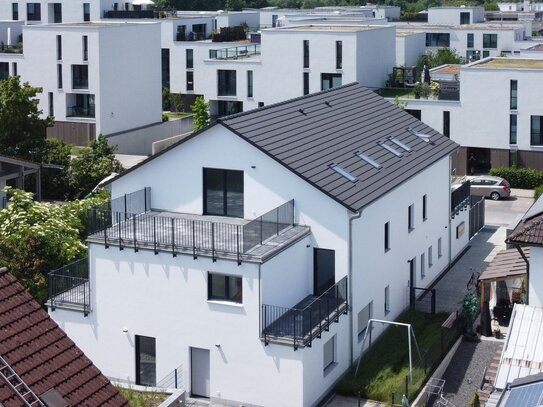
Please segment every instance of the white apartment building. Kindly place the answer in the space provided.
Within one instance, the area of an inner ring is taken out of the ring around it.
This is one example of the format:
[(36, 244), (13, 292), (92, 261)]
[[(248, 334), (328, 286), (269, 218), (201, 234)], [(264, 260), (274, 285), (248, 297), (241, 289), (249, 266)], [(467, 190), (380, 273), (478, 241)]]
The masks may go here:
[[(370, 318), (393, 320), (414, 300), (414, 287), (428, 287), (468, 243), (469, 217), (466, 209), (451, 217), (450, 157), (457, 145), (365, 88), (352, 84), (221, 119), (110, 181), (113, 202), (125, 202), (121, 222), (115, 213), (95, 211), (93, 233), (89, 238), (89, 277), (79, 288), (80, 297), (54, 292), (49, 304), (52, 317), (107, 376), (131, 383), (154, 386), (176, 369), (188, 393), (226, 404), (274, 407), (315, 406), (360, 356), (362, 339)], [(131, 208), (138, 195), (144, 199), (139, 209)], [(52, 281), (74, 266), (52, 273)], [(378, 336), (382, 326), (372, 332)]]
[(445, 25), (449, 24), (458, 25), (481, 23), (485, 21), (485, 12), (483, 7), (432, 7), (428, 9), (428, 24)]

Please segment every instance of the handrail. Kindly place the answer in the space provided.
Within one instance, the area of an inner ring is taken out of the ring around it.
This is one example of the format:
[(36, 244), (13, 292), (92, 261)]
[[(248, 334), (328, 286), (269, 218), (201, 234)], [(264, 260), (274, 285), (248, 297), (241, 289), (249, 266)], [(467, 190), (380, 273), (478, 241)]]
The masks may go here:
[(54, 311), (56, 306), (60, 304), (76, 306), (81, 306), (86, 317), (90, 311), (90, 289), (89, 280), (88, 259), (84, 258), (75, 262), (52, 271), (48, 273), (48, 300), (52, 311)]
[(289, 201), (255, 219), (243, 226), (243, 253), (246, 253), (255, 247), (262, 244), (265, 241), (271, 237), (278, 234), (287, 228), (294, 225), (294, 199)]
[(184, 389), (183, 373), (182, 369), (183, 365), (180, 365), (172, 371), (162, 379), (156, 383), (155, 387), (160, 388), (169, 389), (173, 388), (178, 389)]

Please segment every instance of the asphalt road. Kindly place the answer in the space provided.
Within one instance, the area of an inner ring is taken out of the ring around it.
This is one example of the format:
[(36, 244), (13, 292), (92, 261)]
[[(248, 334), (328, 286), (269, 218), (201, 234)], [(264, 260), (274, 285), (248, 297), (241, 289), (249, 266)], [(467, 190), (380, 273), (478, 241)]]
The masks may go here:
[(490, 199), (486, 199), (485, 204), (485, 222), (487, 225), (508, 226), (518, 217), (523, 215), (533, 202), (533, 191), (529, 190), (521, 190), (513, 189), (511, 197), (505, 200), (494, 201)]

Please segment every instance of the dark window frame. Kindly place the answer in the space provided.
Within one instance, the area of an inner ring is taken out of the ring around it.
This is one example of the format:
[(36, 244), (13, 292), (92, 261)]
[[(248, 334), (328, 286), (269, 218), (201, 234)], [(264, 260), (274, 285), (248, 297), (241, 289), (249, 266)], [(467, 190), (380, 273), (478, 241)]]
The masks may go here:
[(510, 109), (513, 110), (517, 110), (518, 106), (518, 81), (516, 80), (510, 80)]
[(467, 48), (474, 48), (474, 34), (472, 33), (468, 33), (467, 36)]
[(450, 34), (448, 33), (426, 33), (426, 46), (429, 47), (450, 47)]
[[(156, 386), (156, 338), (147, 336), (139, 335), (135, 335), (135, 357), (136, 381), (136, 385)], [(141, 373), (140, 375), (141, 367), (141, 360), (140, 353), (142, 345), (141, 342), (143, 339), (147, 340), (151, 339), (153, 341), (154, 359), (154, 381), (148, 382), (143, 383), (141, 379)]]
[(342, 69), (342, 41), (336, 41), (336, 69)]
[(247, 73), (247, 97), (252, 98), (253, 96), (254, 87), (253, 86), (253, 72), (252, 70), (248, 70)]
[(83, 3), (83, 21), (88, 22), (90, 21), (90, 3)]
[[(532, 115), (530, 118), (530, 144), (533, 145), (539, 146), (543, 145), (543, 131), (542, 127), (543, 121), (543, 116)], [(537, 133), (536, 130), (535, 124), (537, 121)]]
[(303, 95), (305, 95), (309, 94), (309, 72), (303, 72)]
[(309, 68), (310, 63), (309, 61), (310, 55), (309, 44), (309, 40), (303, 40), (303, 68), (305, 69)]
[(39, 3), (27, 3), (27, 21), (41, 21), (41, 4)]
[(63, 81), (62, 68), (62, 64), (57, 64), (57, 88), (59, 89), (63, 89)]
[(217, 96), (237, 96), (237, 70), (226, 70), (219, 69), (217, 72)]
[(62, 59), (62, 36), (60, 35), (56, 35), (56, 45), (57, 57), (57, 61), (61, 61)]
[[(203, 214), (206, 215), (233, 217), (243, 218), (244, 214), (244, 172), (239, 170), (234, 170), (203, 167)], [(208, 204), (208, 184), (213, 171), (214, 172), (222, 177), (222, 211), (214, 212), (211, 211)], [(242, 201), (240, 207), (232, 206), (228, 206), (228, 194), (233, 192), (229, 189), (230, 185), (228, 179), (234, 176), (241, 176), (241, 187)], [(241, 212), (240, 216), (232, 213), (233, 212)]]
[(410, 232), (414, 230), (414, 204), (412, 204), (408, 206), (408, 232)]
[(62, 3), (53, 3), (53, 22), (56, 23), (62, 23)]
[(87, 35), (83, 35), (82, 39), (83, 57), (83, 61), (88, 61), (88, 37)]
[(391, 250), (390, 241), (390, 222), (386, 222), (384, 225), (384, 251), (387, 252)]
[(19, 4), (17, 3), (12, 3), (12, 20), (14, 21), (18, 21), (19, 19)]
[(49, 116), (54, 117), (54, 97), (53, 92), (48, 92)]
[[(321, 91), (331, 89), (342, 86), (342, 74), (340, 73), (321, 73)], [(334, 85), (334, 81), (339, 78), (340, 82), (339, 84)]]
[(509, 143), (512, 144), (517, 144), (517, 129), (518, 131), (517, 123), (518, 119), (516, 114), (511, 114), (510, 116), (509, 131)]
[(187, 71), (186, 74), (186, 87), (187, 91), (194, 91), (194, 72), (192, 71)]
[(89, 89), (89, 74), (88, 65), (84, 64), (74, 64), (71, 66), (72, 76), (72, 89)]
[(194, 56), (193, 49), (186, 49), (186, 68), (189, 69), (193, 69), (194, 67)]
[[(232, 275), (212, 272), (208, 272), (208, 294), (207, 301), (221, 301), (234, 303), (239, 304), (243, 304), (243, 281), (241, 276)], [(215, 293), (213, 290), (213, 278), (224, 278), (224, 293)], [(232, 288), (230, 282), (231, 279), (237, 280), (234, 282), (237, 286), (239, 283), (239, 287), (236, 287), (236, 292), (234, 293), (230, 292)]]
[(427, 194), (424, 194), (422, 198), (422, 215), (423, 221), (426, 221), (427, 219)]
[(497, 34), (485, 34), (484, 32), (483, 37), (483, 48), (493, 49), (497, 49), (498, 45), (497, 46), (498, 38)]
[(450, 138), (450, 111), (443, 111), (443, 135), (449, 138)]

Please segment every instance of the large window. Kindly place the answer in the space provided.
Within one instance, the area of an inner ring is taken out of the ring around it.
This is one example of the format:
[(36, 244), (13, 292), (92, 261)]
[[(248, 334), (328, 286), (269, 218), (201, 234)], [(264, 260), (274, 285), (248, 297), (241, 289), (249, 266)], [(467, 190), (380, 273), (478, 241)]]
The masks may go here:
[(342, 41), (336, 41), (336, 69), (342, 69)]
[(83, 21), (90, 21), (90, 3), (83, 3)]
[(40, 3), (27, 3), (27, 20), (30, 21), (40, 21), (41, 19), (41, 7)]
[(236, 96), (236, 70), (218, 70), (218, 96)]
[(429, 47), (449, 47), (450, 45), (450, 34), (446, 33), (426, 33), (426, 46)]
[(483, 48), (493, 48), (493, 49), (497, 48), (497, 34), (483, 34)]
[(12, 3), (12, 18), (14, 21), (18, 21), (19, 19), (19, 12), (18, 3)]
[(307, 40), (303, 40), (303, 68), (309, 68), (309, 41)]
[(194, 72), (190, 71), (187, 71), (186, 74), (186, 87), (187, 91), (193, 91), (194, 89)]
[(247, 97), (253, 97), (253, 72), (254, 71), (251, 70), (247, 71)]
[(72, 89), (88, 89), (88, 65), (72, 65)]
[(188, 69), (192, 69), (193, 67), (193, 49), (186, 49), (186, 68)]
[(450, 111), (443, 111), (443, 135), (450, 138)]
[(325, 90), (338, 87), (342, 85), (342, 74), (325, 73), (321, 73), (321, 90)]
[(152, 337), (142, 336), (136, 335), (135, 338), (136, 364), (136, 385), (152, 386), (156, 386), (156, 339)]
[(474, 46), (474, 34), (472, 33), (468, 33), (467, 36), (467, 48), (473, 48)]
[(510, 132), (510, 138), (509, 143), (512, 144), (517, 144), (517, 115), (510, 115), (510, 129), (509, 134)]
[(212, 273), (208, 273), (208, 300), (212, 300), (225, 301), (237, 303), (242, 303), (242, 279), (241, 277)]
[(517, 109), (517, 104), (518, 88), (518, 84), (517, 80), (511, 80), (510, 83), (510, 109), (514, 110)]
[(543, 116), (531, 116), (531, 145), (543, 145), (543, 139), (542, 128)]
[(370, 301), (358, 314), (358, 335), (361, 340), (368, 326), (369, 321), (373, 316), (373, 301)]
[(243, 194), (244, 188), (243, 171), (204, 168), (203, 172), (204, 182), (204, 214), (209, 215), (213, 215), (239, 217), (243, 217), (244, 213), (244, 203)]
[(0, 62), (0, 80), (8, 79), (9, 77), (9, 63), (7, 62)]

